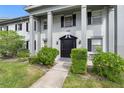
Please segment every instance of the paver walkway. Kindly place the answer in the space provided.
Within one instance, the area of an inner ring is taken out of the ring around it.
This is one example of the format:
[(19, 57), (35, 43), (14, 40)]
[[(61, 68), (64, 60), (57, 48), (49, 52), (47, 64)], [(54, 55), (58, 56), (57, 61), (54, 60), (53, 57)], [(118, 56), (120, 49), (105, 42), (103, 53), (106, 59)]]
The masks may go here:
[(71, 62), (66, 62), (61, 60), (59, 61), (58, 61), (56, 65), (52, 67), (53, 68), (49, 70), (51, 71), (49, 71), (42, 77), (30, 87), (33, 88), (61, 88), (63, 85), (65, 79), (68, 74), (68, 72)]

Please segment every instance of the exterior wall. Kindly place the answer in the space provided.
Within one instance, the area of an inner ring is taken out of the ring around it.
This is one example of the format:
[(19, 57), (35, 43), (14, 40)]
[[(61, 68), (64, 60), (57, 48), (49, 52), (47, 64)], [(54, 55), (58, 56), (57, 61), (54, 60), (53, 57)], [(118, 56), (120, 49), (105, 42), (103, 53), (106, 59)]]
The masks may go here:
[[(76, 13), (76, 26), (72, 27), (67, 27), (61, 28), (61, 18), (62, 14), (54, 15), (53, 18), (53, 23), (52, 38), (52, 47), (55, 48), (57, 48), (60, 52), (60, 42), (59, 38), (63, 37), (65, 35), (70, 34), (76, 37), (77, 37), (77, 42), (75, 43), (77, 43), (76, 47), (79, 48), (81, 47), (81, 44), (79, 43), (81, 40), (81, 33), (80, 35), (81, 31), (81, 12), (79, 11), (77, 11), (73, 13)], [(89, 38), (93, 38), (97, 37), (96, 38), (100, 37), (103, 38), (104, 34), (102, 33), (106, 30), (101, 27), (107, 24), (102, 24), (102, 19), (103, 21), (102, 16), (103, 18), (102, 14), (101, 15), (100, 13), (101, 18), (101, 22), (97, 24), (88, 25), (87, 28), (87, 39)], [(41, 47), (45, 46), (44, 45), (43, 39), (46, 37), (47, 30), (43, 30), (43, 17), (41, 20)], [(104, 10), (93, 10), (93, 16), (95, 17), (99, 16), (99, 12), (102, 13), (102, 11)], [(69, 15), (71, 15), (70, 13)]]
[(123, 5), (119, 5), (118, 7), (117, 5), (117, 53), (123, 57), (124, 57), (124, 39), (123, 41), (124, 37), (124, 24), (123, 26), (124, 22), (124, 6)]
[[(54, 15), (53, 13), (53, 21), (52, 38), (52, 46), (53, 48), (57, 48), (60, 52), (60, 42), (59, 38), (61, 38), (63, 36), (68, 34), (68, 33), (76, 37), (77, 37), (77, 43), (76, 41), (77, 45), (76, 45), (78, 49), (79, 47), (80, 49), (81, 45), (79, 42), (81, 41), (81, 32), (82, 34), (81, 27), (81, 11), (77, 10), (79, 11), (75, 11), (72, 13), (76, 13), (76, 26), (72, 27), (67, 27), (61, 28), (61, 16), (64, 14), (60, 12), (59, 13)], [(102, 14), (107, 11), (102, 9), (94, 9), (96, 10), (92, 10), (93, 18), (101, 16), (101, 22), (96, 24), (88, 25), (87, 27), (87, 31), (86, 36), (88, 40), (88, 38), (103, 37), (101, 38), (105, 39), (105, 35), (104, 32), (106, 32), (105, 26), (106, 28), (106, 23), (104, 22), (103, 24), (103, 20), (107, 20), (106, 17), (107, 16)], [(30, 42), (30, 38), (29, 35), (30, 31), (28, 32), (26, 32), (26, 22), (29, 22), (27, 21), (21, 21), (23, 22), (19, 22), (17, 23), (22, 23), (22, 31), (17, 31), (19, 34), (25, 36), (25, 40), (27, 41), (28, 39)], [(43, 39), (46, 38), (47, 30), (44, 30), (43, 27), (43, 20), (47, 18), (42, 17), (42, 15), (38, 15), (41, 16), (41, 20), (40, 18), (41, 24), (41, 47), (45, 46), (44, 45)], [(15, 24), (18, 24), (16, 23), (11, 23), (13, 24), (8, 24), (9, 28), (9, 30), (15, 30)], [(30, 13), (36, 14), (40, 12), (46, 11), (47, 13), (48, 8), (39, 10), (33, 12), (33, 11)], [(59, 9), (59, 6), (54, 7), (56, 8), (50, 8), (54, 10), (55, 10)], [(62, 8), (66, 7), (64, 8), (70, 7), (68, 6), (60, 6), (60, 10)], [(37, 34), (35, 31), (35, 39), (37, 43)], [(105, 43), (107, 42), (103, 42), (103, 46), (105, 46)], [(68, 11), (66, 9), (64, 10)], [(72, 15), (71, 13), (70, 15)], [(99, 21), (98, 19), (97, 21)], [(29, 27), (30, 29), (30, 26)]]
[[(22, 30), (21, 31), (17, 30), (17, 33), (20, 35), (25, 36), (25, 39), (26, 41), (29, 40), (29, 32), (26, 31), (26, 22), (29, 22), (27, 21), (23, 21), (21, 22), (13, 23), (2, 26), (2, 27), (7, 26), (8, 26), (9, 30), (11, 30), (15, 31), (15, 24), (23, 23), (22, 24)], [(3, 30), (4, 30), (4, 29), (3, 28)]]

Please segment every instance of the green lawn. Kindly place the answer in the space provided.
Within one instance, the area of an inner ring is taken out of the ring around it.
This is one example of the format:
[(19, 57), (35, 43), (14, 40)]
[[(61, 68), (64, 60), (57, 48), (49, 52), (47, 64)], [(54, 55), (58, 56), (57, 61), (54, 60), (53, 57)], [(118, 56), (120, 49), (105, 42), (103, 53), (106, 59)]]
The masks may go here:
[(0, 62), (0, 88), (22, 88), (31, 86), (32, 84), (44, 74), (43, 70), (39, 67), (34, 65), (31, 65), (27, 63), (19, 62)]
[(124, 87), (124, 84), (118, 84), (110, 81), (106, 79), (104, 79), (94, 74), (89, 74), (89, 73), (85, 75), (82, 75), (69, 73), (69, 74), (64, 83), (63, 87), (66, 88), (120, 88)]

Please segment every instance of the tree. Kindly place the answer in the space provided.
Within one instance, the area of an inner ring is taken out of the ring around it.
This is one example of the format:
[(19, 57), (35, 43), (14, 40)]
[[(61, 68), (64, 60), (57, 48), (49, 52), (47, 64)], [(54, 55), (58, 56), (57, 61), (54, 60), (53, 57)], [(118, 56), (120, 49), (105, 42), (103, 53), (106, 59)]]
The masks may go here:
[(0, 52), (1, 56), (6, 57), (13, 57), (17, 55), (17, 53), (19, 50), (24, 48), (25, 47), (24, 43), (25, 45), (24, 41), (24, 37), (19, 35), (18, 34), (17, 32), (13, 31), (0, 31)]

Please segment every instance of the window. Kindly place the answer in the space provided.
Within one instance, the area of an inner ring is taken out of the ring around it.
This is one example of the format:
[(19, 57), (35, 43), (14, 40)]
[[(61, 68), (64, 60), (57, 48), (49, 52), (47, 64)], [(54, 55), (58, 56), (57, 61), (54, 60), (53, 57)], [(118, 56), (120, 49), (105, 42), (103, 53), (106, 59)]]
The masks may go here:
[(18, 30), (20, 30), (21, 32), (22, 28), (22, 24), (18, 24)]
[(92, 52), (96, 52), (97, 47), (101, 47), (102, 49), (102, 39), (98, 38), (100, 39), (93, 38), (95, 39), (88, 39), (88, 51)]
[(73, 23), (72, 18), (72, 16), (66, 16), (65, 19), (65, 27), (72, 27)]
[(76, 14), (72, 14), (74, 15), (62, 16), (61, 17), (61, 27), (69, 27), (76, 26)]
[(34, 31), (36, 31), (36, 21), (34, 21)]
[(17, 31), (17, 24), (15, 24), (15, 31)]
[(47, 20), (44, 20), (43, 23), (43, 29), (46, 30), (47, 28)]
[(27, 21), (26, 26), (26, 30), (28, 33), (29, 29), (29, 23)]
[(26, 41), (26, 49), (29, 49), (29, 41)]
[(96, 10), (98, 11), (92, 11), (92, 20), (91, 24), (101, 24), (102, 22), (102, 11), (100, 10)]
[(91, 25), (91, 22), (92, 12), (88, 12), (87, 15), (88, 25)]

